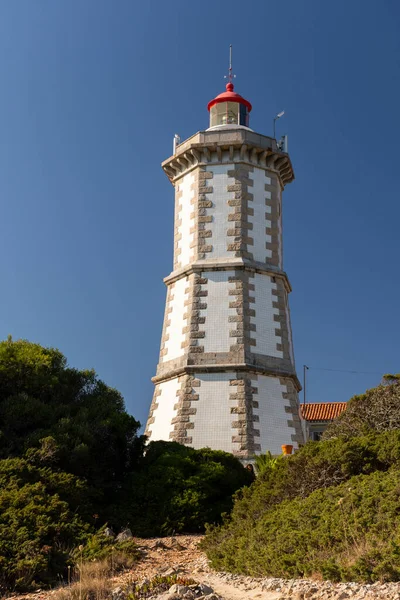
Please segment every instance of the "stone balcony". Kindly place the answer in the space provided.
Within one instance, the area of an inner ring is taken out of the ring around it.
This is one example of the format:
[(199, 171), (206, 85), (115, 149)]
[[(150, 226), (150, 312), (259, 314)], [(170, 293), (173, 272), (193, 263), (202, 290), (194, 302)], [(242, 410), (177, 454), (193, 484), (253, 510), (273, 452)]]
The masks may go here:
[(280, 151), (274, 138), (261, 135), (245, 128), (231, 128), (224, 130), (210, 130), (198, 132), (177, 146), (176, 153), (162, 163), (162, 167), (173, 185), (176, 180), (195, 168), (213, 164), (236, 163), (242, 162), (276, 172), (283, 187), (294, 179), (294, 171), (288, 154)]

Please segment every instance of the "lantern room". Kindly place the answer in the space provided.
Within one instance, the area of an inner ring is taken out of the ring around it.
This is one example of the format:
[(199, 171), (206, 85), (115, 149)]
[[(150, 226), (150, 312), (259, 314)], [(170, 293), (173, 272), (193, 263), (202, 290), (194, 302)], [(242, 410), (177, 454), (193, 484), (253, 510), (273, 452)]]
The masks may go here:
[(208, 103), (208, 109), (210, 113), (210, 128), (225, 126), (238, 126), (249, 127), (249, 114), (253, 106), (240, 95), (235, 92), (233, 83), (229, 82), (226, 86), (226, 91), (220, 94)]

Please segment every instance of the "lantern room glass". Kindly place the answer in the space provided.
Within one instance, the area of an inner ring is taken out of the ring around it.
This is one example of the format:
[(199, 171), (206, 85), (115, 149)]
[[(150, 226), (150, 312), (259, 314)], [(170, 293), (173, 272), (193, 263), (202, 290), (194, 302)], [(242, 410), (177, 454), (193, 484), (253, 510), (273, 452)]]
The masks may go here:
[(210, 112), (210, 127), (225, 125), (239, 125), (248, 126), (248, 112), (246, 106), (235, 102), (220, 102), (211, 107)]

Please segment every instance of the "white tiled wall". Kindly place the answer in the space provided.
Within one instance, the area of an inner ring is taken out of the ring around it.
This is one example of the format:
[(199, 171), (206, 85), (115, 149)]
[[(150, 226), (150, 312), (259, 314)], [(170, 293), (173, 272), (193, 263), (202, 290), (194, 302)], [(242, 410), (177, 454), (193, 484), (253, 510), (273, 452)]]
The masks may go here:
[(188, 297), (188, 293), (185, 292), (189, 285), (185, 277), (178, 280), (173, 284), (173, 299), (170, 304), (172, 311), (168, 316), (170, 324), (166, 329), (169, 338), (165, 343), (165, 347), (167, 351), (163, 358), (164, 362), (183, 355), (184, 351), (181, 347), (182, 342), (185, 340), (185, 334), (182, 333), (183, 327), (185, 327), (189, 319), (183, 317), (187, 312), (187, 307), (183, 306)]
[[(237, 407), (237, 400), (230, 400), (230, 395), (238, 391), (237, 386), (230, 386), (228, 381), (235, 378), (237, 373), (196, 373), (196, 378), (200, 380), (201, 384), (196, 390), (200, 399), (193, 403), (197, 410), (196, 414), (191, 417), (194, 427), (189, 434), (192, 438), (191, 446), (197, 448), (208, 447), (229, 452), (233, 451), (232, 436), (236, 435), (236, 430), (232, 429), (232, 421), (237, 420), (237, 415), (231, 413), (231, 408)], [(291, 435), (295, 433), (295, 428), (287, 426), (291, 415), (285, 411), (285, 406), (289, 406), (289, 401), (282, 397), (287, 388), (281, 384), (278, 378), (260, 375), (252, 380), (252, 385), (257, 388), (258, 392), (253, 398), (259, 402), (259, 407), (253, 409), (253, 414), (259, 416), (259, 421), (254, 424), (255, 428), (260, 430), (260, 437), (255, 437), (255, 442), (260, 443), (262, 454), (268, 450), (273, 454), (281, 454), (281, 445), (286, 444), (292, 444), (297, 448), (297, 443), (292, 441)], [(170, 440), (169, 435), (173, 430), (172, 420), (176, 415), (175, 405), (178, 401), (177, 393), (180, 388), (180, 384), (177, 378), (159, 384), (161, 392), (157, 399), (158, 407), (154, 413), (155, 422), (149, 426), (150, 436), (150, 441), (161, 440)]]
[(205, 323), (201, 328), (205, 332), (205, 336), (201, 341), (205, 352), (229, 352), (230, 346), (235, 343), (235, 339), (229, 337), (229, 331), (235, 328), (235, 323), (229, 323), (228, 317), (231, 315), (236, 315), (236, 309), (229, 308), (229, 302), (235, 300), (236, 296), (229, 296), (229, 290), (235, 288), (235, 284), (228, 281), (229, 277), (234, 275), (234, 271), (207, 271), (202, 273), (203, 277), (208, 278), (208, 283), (202, 287), (207, 290), (208, 294), (206, 298), (207, 308), (200, 311), (200, 316), (205, 317)]
[(249, 188), (254, 200), (249, 202), (249, 206), (254, 210), (254, 215), (249, 216), (249, 222), (253, 224), (253, 229), (249, 231), (249, 235), (253, 237), (254, 245), (248, 248), (253, 254), (254, 260), (265, 262), (266, 258), (272, 257), (272, 251), (266, 249), (266, 242), (271, 242), (271, 235), (266, 233), (266, 227), (271, 225), (271, 221), (266, 219), (266, 213), (268, 213), (268, 207), (266, 207), (265, 200), (271, 198), (271, 192), (265, 190), (265, 185), (270, 183), (271, 179), (267, 177), (264, 170), (259, 168), (255, 167), (253, 172), (249, 173), (254, 185)]
[(251, 318), (251, 323), (256, 324), (256, 331), (251, 333), (251, 337), (256, 340), (256, 346), (253, 346), (253, 351), (259, 353), (279, 358), (283, 358), (283, 352), (276, 349), (276, 345), (282, 342), (282, 338), (275, 335), (275, 329), (279, 329), (280, 325), (279, 322), (274, 321), (274, 314), (279, 315), (279, 310), (274, 308), (272, 304), (276, 297), (272, 295), (272, 290), (276, 288), (276, 283), (273, 283), (270, 276), (262, 274), (255, 273), (254, 277), (249, 280), (255, 284), (255, 291), (250, 293), (255, 297), (255, 304), (251, 304), (251, 308), (255, 309), (256, 316)]
[(150, 441), (162, 440), (169, 441), (169, 435), (173, 429), (172, 420), (176, 414), (176, 410), (174, 410), (174, 405), (178, 402), (177, 391), (181, 388), (177, 378), (160, 383), (161, 394), (157, 399), (158, 406), (153, 415), (155, 418), (155, 422), (149, 425), (150, 437)]
[(229, 379), (235, 379), (235, 373), (213, 373), (203, 374), (196, 374), (196, 378), (201, 381), (200, 387), (195, 389), (199, 391), (199, 399), (195, 404), (197, 411), (192, 419), (195, 424), (193, 429), (190, 434), (192, 437), (192, 446), (196, 448), (209, 447), (216, 450), (223, 450), (228, 452), (232, 452), (232, 436), (235, 435), (235, 430), (232, 430), (231, 424), (237, 416), (229, 411), (231, 407), (237, 406), (237, 400), (229, 400), (230, 393), (237, 393), (237, 386), (229, 386)]
[(178, 242), (178, 247), (181, 251), (181, 252), (177, 259), (182, 267), (190, 263), (193, 256), (193, 249), (190, 247), (194, 238), (194, 234), (189, 231), (194, 225), (194, 220), (190, 218), (194, 212), (195, 208), (191, 201), (194, 197), (196, 191), (192, 188), (194, 181), (194, 177), (193, 173), (187, 173), (179, 182), (178, 191), (182, 192), (179, 202), (179, 211), (176, 217), (182, 221), (178, 229), (178, 233), (180, 233), (182, 237)]
[(285, 405), (289, 407), (289, 401), (284, 399), (282, 394), (286, 391), (286, 387), (281, 385), (278, 378), (259, 375), (257, 380), (252, 381), (252, 385), (258, 388), (258, 394), (253, 396), (259, 403), (259, 409), (253, 409), (254, 415), (259, 415), (260, 422), (255, 424), (260, 430), (260, 435), (259, 442), (261, 446), (261, 453), (265, 453), (268, 449), (272, 454), (281, 454), (281, 446), (284, 444), (291, 444), (297, 448), (297, 444), (291, 440), (291, 435), (295, 433), (295, 429), (288, 427), (288, 420), (290, 420), (290, 414), (285, 412)]
[(235, 183), (234, 178), (228, 177), (227, 172), (233, 169), (234, 165), (229, 164), (227, 165), (220, 165), (208, 166), (206, 170), (213, 173), (213, 178), (209, 181), (213, 188), (213, 193), (207, 195), (207, 199), (212, 201), (213, 205), (212, 208), (207, 209), (207, 214), (213, 217), (212, 223), (207, 224), (212, 232), (212, 236), (209, 242), (213, 247), (212, 252), (207, 253), (207, 258), (230, 257), (234, 256), (234, 252), (227, 249), (228, 243), (227, 230), (233, 226), (232, 222), (228, 222), (228, 215), (234, 211), (228, 204), (228, 200), (233, 199), (235, 194), (227, 191), (227, 186)]

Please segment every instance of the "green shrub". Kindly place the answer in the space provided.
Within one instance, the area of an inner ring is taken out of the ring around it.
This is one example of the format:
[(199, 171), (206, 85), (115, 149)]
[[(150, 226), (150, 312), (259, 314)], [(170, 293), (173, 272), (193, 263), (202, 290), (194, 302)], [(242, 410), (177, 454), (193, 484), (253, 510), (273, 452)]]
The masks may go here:
[(68, 367), (66, 359), (59, 351), (22, 340), (14, 341), (10, 338), (0, 344), (0, 589), (29, 589), (37, 585), (48, 586), (64, 576), (71, 549), (84, 542), (98, 521), (103, 523), (107, 518), (107, 511), (127, 473), (131, 473), (143, 453), (144, 438), (137, 435), (140, 424), (124, 410), (123, 398), (118, 392), (100, 381), (92, 370), (78, 370)]
[(400, 470), (397, 464), (388, 471), (356, 476), (337, 486), (318, 489), (305, 498), (286, 500), (268, 510), (262, 511), (257, 520), (245, 518), (244, 512), (235, 505), (231, 521), (220, 527), (210, 528), (203, 544), (213, 566), (217, 569), (243, 573), (254, 576), (302, 577), (320, 573), (323, 577), (338, 580), (374, 581), (381, 580), (400, 580), (400, 524), (398, 518), (400, 510)]
[(374, 434), (360, 438), (354, 438), (347, 440), (340, 438), (319, 442), (310, 442), (293, 455), (277, 462), (273, 468), (265, 469), (248, 490), (241, 490), (239, 494), (240, 502), (235, 502), (234, 509), (234, 514), (241, 512), (246, 518), (256, 521), (259, 517), (268, 507), (272, 507), (286, 499), (304, 498), (317, 489), (330, 487), (341, 483), (358, 474), (367, 474), (379, 470), (385, 471), (400, 460), (400, 431), (390, 431), (378, 435)]
[(85, 484), (72, 475), (60, 472), (53, 473), (49, 468), (39, 468), (22, 459), (8, 459), (0, 461), (0, 591), (4, 592), (10, 589), (27, 590), (33, 587), (54, 584), (59, 576), (64, 574), (69, 558), (69, 550), (86, 539), (89, 527), (68, 504), (66, 498), (71, 499), (71, 505), (78, 503), (80, 498), (84, 497)]
[(257, 475), (261, 475), (265, 473), (278, 467), (279, 463), (284, 459), (284, 455), (278, 456), (273, 456), (271, 452), (267, 450), (267, 452), (263, 454), (255, 455), (254, 458), (255, 467)]
[[(203, 546), (217, 568), (257, 575), (288, 576), (301, 576), (319, 572), (325, 577), (340, 579), (354, 578), (372, 580), (379, 578), (399, 578), (396, 564), (398, 533), (392, 522), (400, 506), (396, 498), (400, 491), (398, 480), (400, 472), (400, 431), (392, 430), (380, 434), (372, 433), (360, 438), (336, 438), (321, 442), (310, 442), (295, 454), (264, 470), (251, 487), (238, 491), (230, 519), (221, 526), (209, 529)], [(346, 540), (345, 523), (354, 521)], [(360, 557), (353, 564), (349, 555)], [(393, 542), (388, 543), (390, 533), (394, 533)], [(335, 508), (339, 498), (345, 498)]]
[(23, 340), (14, 341), (10, 339), (0, 343), (0, 458), (22, 457), (28, 449), (39, 449), (43, 438), (53, 438), (56, 449), (41, 457), (47, 465), (86, 479), (94, 507), (92, 511), (107, 521), (107, 508), (126, 474), (134, 468), (143, 453), (144, 438), (137, 435), (140, 425), (134, 418), (126, 413), (122, 396), (118, 391), (108, 386), (98, 378), (93, 370), (79, 370), (68, 367), (66, 358), (56, 349), (48, 348)]
[(230, 511), (233, 503), (232, 496), (238, 489), (252, 482), (253, 477), (233, 455), (220, 451), (214, 451), (207, 448), (198, 450), (172, 442), (160, 442), (150, 443), (137, 471), (127, 480), (115, 510), (136, 535), (146, 536), (165, 535), (174, 532), (195, 532), (204, 531), (205, 523), (220, 522), (222, 513)]
[(72, 555), (75, 562), (100, 560), (113, 557), (113, 555), (122, 554), (133, 559), (134, 562), (140, 558), (141, 554), (136, 543), (131, 539), (126, 540), (118, 543), (114, 538), (105, 536), (104, 531), (106, 526), (104, 526), (95, 534), (91, 535), (83, 546), (76, 547)]

